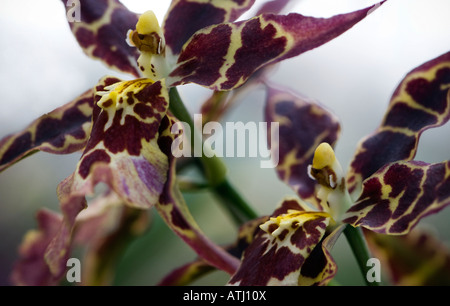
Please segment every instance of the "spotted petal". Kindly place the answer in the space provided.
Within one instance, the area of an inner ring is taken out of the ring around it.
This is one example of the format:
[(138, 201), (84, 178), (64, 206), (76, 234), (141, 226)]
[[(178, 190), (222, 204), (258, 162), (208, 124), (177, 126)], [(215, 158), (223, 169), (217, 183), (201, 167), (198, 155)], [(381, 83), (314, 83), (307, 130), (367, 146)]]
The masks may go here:
[(392, 96), (388, 109), (381, 125), (373, 134), (362, 140), (358, 147), (348, 173), (347, 179), (350, 192), (357, 196), (360, 190), (362, 181), (386, 164), (400, 160), (412, 160), (416, 154), (420, 135), (427, 129), (441, 126), (450, 120), (450, 51), (422, 65), (408, 73), (404, 79), (399, 85)]
[(208, 238), (202, 231), (192, 216), (177, 185), (175, 177), (176, 165), (176, 160), (173, 155), (171, 149), (172, 143), (176, 136), (170, 132), (172, 125), (177, 121), (171, 116), (165, 118), (161, 126), (161, 134), (158, 143), (161, 149), (169, 160), (169, 166), (168, 177), (156, 207), (161, 216), (172, 230), (184, 241), (202, 258), (209, 264), (230, 274), (234, 273), (238, 265), (238, 260)]
[(255, 0), (243, 0), (239, 1), (233, 0), (214, 0), (210, 1), (194, 0), (173, 0), (166, 15), (163, 27), (166, 44), (171, 51), (173, 55), (179, 54), (185, 42), (197, 31), (205, 27), (226, 22), (231, 22), (235, 20), (252, 6)]
[(402, 161), (387, 165), (364, 181), (361, 195), (353, 207), (349, 209), (344, 218), (344, 222), (350, 223), (354, 226), (362, 226), (376, 232), (394, 235), (401, 235), (406, 234), (418, 223), (420, 219), (430, 214), (435, 213), (450, 204), (450, 161), (433, 164), (414, 161)]
[(178, 59), (177, 65), (170, 75), (167, 83), (172, 86), (189, 83), (195, 83), (216, 90), (230, 90), (240, 86), (257, 70), (266, 65), (275, 63), (293, 57), (324, 44), (343, 33), (367, 16), (372, 11), (374, 6), (358, 11), (329, 18), (313, 18), (294, 13), (285, 16), (283, 15), (264, 14), (248, 20), (232, 23), (223, 23), (205, 28), (195, 33), (192, 37), (183, 47)]
[(67, 154), (72, 153), (81, 149), (85, 146), (89, 136), (89, 132), (91, 125), (94, 89), (90, 89), (74, 100), (37, 119), (21, 132), (8, 136), (0, 140), (0, 172), (21, 159), (38, 151), (43, 151), (56, 154)]
[(327, 213), (321, 212), (314, 212), (305, 210), (305, 204), (299, 202), (295, 199), (285, 199), (269, 220), (261, 226), (253, 241), (245, 251), (239, 268), (228, 283), (231, 285), (240, 285), (244, 286), (249, 285), (298, 285), (301, 277), (301, 272), (308, 258), (313, 255), (314, 249), (320, 242), (330, 221), (330, 217)]
[(129, 46), (126, 42), (127, 33), (129, 29), (134, 29), (138, 19), (138, 15), (130, 11), (117, 0), (85, 0), (75, 1), (61, 0), (67, 9), (67, 15), (70, 27), (75, 37), (85, 53), (92, 58), (100, 60), (109, 67), (138, 77), (140, 75), (137, 68), (136, 61), (139, 56), (137, 49)]
[(161, 152), (158, 145), (159, 127), (168, 107), (168, 93), (163, 81), (154, 83), (146, 79), (136, 79), (138, 80), (120, 82), (107, 86), (97, 88), (98, 94), (104, 90), (103, 98), (96, 96), (97, 103), (94, 108), (93, 119), (93, 125), (89, 141), (74, 173), (58, 185), (58, 194), (64, 218), (64, 223), (58, 235), (49, 247), (46, 258), (55, 276), (63, 271), (64, 266), (61, 266), (70, 244), (70, 237), (76, 217), (80, 211), (86, 207), (85, 196), (94, 193), (95, 186), (100, 182), (107, 184), (126, 204), (132, 207), (147, 209), (153, 207), (158, 200), (167, 177), (168, 165), (167, 156)]
[(320, 143), (325, 142), (334, 145), (339, 136), (340, 130), (340, 126), (337, 117), (332, 114), (318, 104), (317, 102), (291, 91), (284, 90), (269, 86), (268, 89), (268, 96), (266, 104), (265, 117), (266, 122), (279, 122), (279, 139), (268, 139), (271, 150), (278, 151), (279, 157), (279, 161), (276, 170), (279, 178), (285, 182), (295, 190), (301, 198), (310, 202), (322, 210), (315, 195), (317, 186), (316, 181), (310, 178), (308, 174), (308, 167), (312, 162), (315, 150)]
[(321, 286), (326, 285), (333, 279), (337, 272), (337, 265), (332, 256), (331, 255), (331, 251), (340, 235), (344, 229), (346, 225), (340, 225), (334, 229), (331, 233), (326, 233), (318, 245), (313, 250), (309, 257), (307, 257), (301, 269), (298, 286)]

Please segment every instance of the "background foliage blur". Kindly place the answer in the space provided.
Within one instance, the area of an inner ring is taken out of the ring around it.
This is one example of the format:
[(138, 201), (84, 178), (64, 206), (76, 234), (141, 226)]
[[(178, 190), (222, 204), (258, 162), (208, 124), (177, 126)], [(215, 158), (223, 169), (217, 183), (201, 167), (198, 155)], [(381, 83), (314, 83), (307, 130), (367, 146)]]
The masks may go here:
[[(391, 0), (374, 13), (343, 35), (327, 44), (293, 59), (282, 62), (270, 75), (271, 80), (318, 100), (341, 119), (342, 133), (335, 152), (343, 166), (347, 167), (358, 141), (377, 127), (383, 116), (391, 95), (405, 74), (417, 66), (450, 50), (449, 20), (450, 0)], [(128, 77), (107, 69), (99, 62), (91, 60), (83, 54), (72, 35), (66, 21), (62, 1), (0, 0), (0, 138), (23, 128), (37, 117), (69, 101), (96, 83), (105, 74)], [(34, 216), (38, 208), (43, 207), (59, 210), (55, 191), (58, 183), (72, 172), (81, 154), (62, 156), (38, 153), (0, 173), (0, 285), (6, 285), (21, 240), (26, 231), (36, 226)], [(194, 253), (152, 212), (153, 221), (151, 229), (130, 247), (119, 266), (116, 285), (154, 285), (163, 276), (176, 267), (195, 258)], [(292, 191), (278, 180), (273, 169), (260, 169), (258, 158), (225, 158), (231, 181), (260, 214), (270, 214), (284, 195), (293, 195)], [(204, 231), (219, 243), (232, 243), (236, 229), (226, 214), (207, 191), (186, 195), (186, 199), (196, 219)], [(290, 10), (306, 15), (326, 17), (359, 9), (378, 2), (361, 0), (292, 0)], [(426, 131), (421, 139), (417, 160), (439, 162), (450, 158), (449, 124), (442, 128)], [(226, 121), (263, 122), (264, 90), (256, 90), (251, 93), (225, 117)], [(363, 284), (362, 279), (343, 236), (332, 252), (340, 268), (336, 279), (343, 284), (354, 285)], [(426, 218), (421, 224), (435, 229), (440, 240), (450, 243), (450, 209), (446, 208), (439, 214)], [(170, 1), (122, 0), (130, 9), (139, 13), (153, 9), (161, 22)], [(198, 112), (201, 103), (211, 91), (189, 84), (179, 89), (192, 113)], [(223, 284), (229, 279), (225, 273), (216, 272), (194, 284)]]

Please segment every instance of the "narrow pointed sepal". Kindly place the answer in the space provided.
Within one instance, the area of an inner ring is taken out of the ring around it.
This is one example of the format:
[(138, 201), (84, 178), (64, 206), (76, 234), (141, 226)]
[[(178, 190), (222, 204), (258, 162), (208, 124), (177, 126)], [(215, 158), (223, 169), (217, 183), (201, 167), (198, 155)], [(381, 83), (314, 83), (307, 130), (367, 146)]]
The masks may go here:
[(295, 190), (302, 199), (316, 205), (320, 210), (324, 210), (319, 201), (316, 197), (317, 185), (316, 181), (312, 179), (308, 173), (308, 166), (312, 164), (314, 153), (316, 148), (320, 143), (325, 142), (334, 145), (338, 139), (340, 132), (340, 125), (336, 116), (332, 114), (318, 103), (299, 94), (295, 93), (268, 85), (268, 94), (266, 103), (265, 116), (266, 122), (279, 122), (279, 136), (277, 140), (271, 137), (268, 139), (272, 152), (278, 152), (279, 160), (276, 169), (279, 178)]
[(351, 193), (357, 196), (360, 191), (362, 181), (374, 173), (383, 166), (389, 163), (401, 160), (412, 160), (416, 154), (420, 136), (426, 129), (442, 126), (450, 119), (450, 51), (416, 68), (406, 75), (393, 94), (389, 106), (382, 123), (374, 133), (362, 140), (359, 144), (347, 175), (348, 188)]
[(167, 179), (156, 207), (159, 213), (169, 227), (203, 259), (210, 265), (215, 267), (228, 273), (233, 274), (238, 266), (239, 260), (228, 253), (224, 249), (213, 242), (205, 235), (196, 222), (190, 212), (178, 187), (176, 179), (176, 160), (172, 153), (172, 144), (177, 137), (181, 137), (181, 135), (171, 133), (172, 125), (178, 124), (173, 116), (169, 115), (164, 118), (160, 128), (161, 133), (158, 142), (161, 149), (167, 157), (169, 161), (169, 169)]
[(87, 91), (72, 101), (37, 119), (21, 132), (7, 136), (0, 141), (0, 171), (2, 171), (21, 159), (35, 152), (40, 151), (56, 154), (67, 154), (75, 152), (81, 149), (86, 145), (90, 132), (94, 95), (94, 88)]
[(308, 17), (295, 13), (287, 15), (276, 15), (270, 14), (260, 15), (248, 20), (232, 23), (224, 23), (208, 27), (196, 32), (184, 46), (180, 53), (176, 67), (169, 75), (168, 84), (174, 86), (189, 83), (195, 83), (214, 90), (230, 90), (240, 86), (257, 70), (269, 64), (273, 64), (298, 55), (324, 44), (345, 32), (367, 16), (369, 12), (373, 11), (374, 6), (365, 9), (328, 18), (320, 18)]
[(361, 195), (354, 205), (346, 213), (343, 221), (354, 226), (362, 226), (375, 232), (394, 235), (405, 235), (418, 223), (420, 219), (430, 214), (435, 213), (450, 204), (450, 161), (433, 164), (414, 161), (403, 161), (387, 165), (364, 181)]

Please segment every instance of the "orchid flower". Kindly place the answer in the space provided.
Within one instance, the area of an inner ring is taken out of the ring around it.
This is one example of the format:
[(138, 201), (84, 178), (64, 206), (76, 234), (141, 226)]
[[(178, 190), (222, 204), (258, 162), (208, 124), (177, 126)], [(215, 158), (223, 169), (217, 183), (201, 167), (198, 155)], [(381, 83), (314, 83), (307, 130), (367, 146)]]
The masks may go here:
[[(131, 75), (132, 79), (122, 80), (112, 76), (105, 76), (94, 86), (72, 101), (37, 119), (21, 132), (3, 138), (0, 142), (0, 170), (4, 170), (21, 159), (39, 150), (57, 154), (67, 154), (80, 150), (84, 150), (74, 172), (59, 184), (57, 191), (62, 213), (58, 229), (46, 230), (46, 222), (40, 223), (44, 238), (30, 240), (38, 243), (44, 259), (38, 261), (46, 266), (49, 273), (43, 273), (45, 281), (59, 279), (65, 271), (79, 214), (88, 207), (86, 196), (94, 193), (94, 186), (103, 181), (127, 207), (144, 210), (155, 207), (172, 230), (210, 264), (231, 274), (236, 272), (240, 262), (206, 237), (190, 214), (176, 183), (176, 160), (171, 153), (171, 145), (177, 136), (170, 133), (172, 126), (179, 120), (189, 120), (180, 116), (179, 109), (184, 107), (177, 97), (175, 86), (193, 83), (218, 91), (230, 91), (242, 86), (255, 72), (264, 67), (293, 57), (324, 44), (348, 30), (381, 4), (357, 11), (328, 18), (313, 18), (294, 13), (288, 15), (262, 14), (247, 20), (235, 21), (253, 5), (255, 1), (199, 1), (173, 0), (161, 27), (151, 10), (139, 15), (130, 11), (117, 0), (81, 0), (80, 5), (80, 22), (69, 22), (72, 32), (85, 53), (92, 58), (100, 60), (109, 67)], [(213, 184), (219, 184), (224, 178), (210, 173), (209, 178)], [(211, 170), (206, 160), (206, 171)], [(26, 258), (27, 248), (21, 253)], [(17, 277), (25, 284), (24, 278)]]
[[(241, 258), (241, 265), (229, 281), (229, 285), (327, 285), (337, 273), (337, 265), (331, 255), (331, 250), (343, 231), (356, 227), (363, 227), (369, 244), (374, 253), (385, 260), (387, 269), (393, 283), (406, 285), (435, 284), (448, 284), (450, 252), (427, 233), (411, 231), (423, 217), (437, 212), (450, 204), (450, 161), (432, 164), (414, 160), (420, 136), (427, 129), (443, 126), (450, 118), (450, 53), (446, 53), (420, 66), (408, 73), (393, 94), (383, 121), (377, 130), (359, 143), (353, 160), (346, 176), (332, 149), (339, 137), (340, 127), (338, 119), (316, 101), (294, 92), (267, 83), (266, 121), (280, 123), (280, 137), (278, 142), (271, 144), (271, 149), (280, 151), (280, 161), (276, 169), (279, 178), (292, 188), (298, 196), (283, 199), (271, 216), (253, 221), (240, 229), (237, 245), (243, 246), (238, 253)], [(163, 280), (161, 284), (176, 284), (197, 278), (207, 271), (207, 263), (195, 261), (174, 271)], [(237, 252), (232, 247), (229, 252)], [(239, 243), (246, 237), (245, 243)]]
[(249, 247), (245, 250), (240, 267), (229, 284), (250, 285), (267, 285), (274, 284), (293, 285), (312, 284), (321, 285), (326, 284), (334, 277), (337, 267), (329, 252), (347, 224), (382, 234), (395, 235), (404, 235), (409, 233), (423, 217), (439, 211), (450, 204), (450, 161), (432, 164), (413, 160), (416, 153), (420, 136), (426, 129), (442, 126), (450, 119), (450, 53), (446, 53), (410, 71), (394, 92), (382, 123), (374, 133), (361, 141), (346, 176), (332, 149), (338, 138), (340, 127), (335, 117), (316, 103), (301, 96), (269, 87), (266, 114), (267, 121), (280, 123), (280, 138), (278, 143), (272, 144), (272, 148), (277, 147), (280, 153), (280, 162), (276, 169), (279, 177), (296, 191), (300, 199), (285, 199), (269, 219), (261, 225)]

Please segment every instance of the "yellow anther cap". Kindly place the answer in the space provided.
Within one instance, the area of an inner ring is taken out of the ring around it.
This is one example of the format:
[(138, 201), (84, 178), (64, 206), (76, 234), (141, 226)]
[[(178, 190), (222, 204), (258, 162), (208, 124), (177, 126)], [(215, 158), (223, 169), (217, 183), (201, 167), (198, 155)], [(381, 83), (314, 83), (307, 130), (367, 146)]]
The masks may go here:
[(322, 169), (326, 167), (327, 166), (332, 167), (332, 166), (336, 159), (333, 148), (327, 143), (322, 143), (316, 148), (313, 159), (312, 168), (317, 169)]
[(161, 31), (158, 21), (153, 11), (149, 10), (144, 13), (140, 16), (136, 25), (136, 30), (139, 34), (144, 35), (148, 35), (152, 33), (158, 33), (158, 35)]

